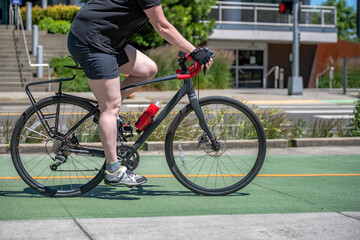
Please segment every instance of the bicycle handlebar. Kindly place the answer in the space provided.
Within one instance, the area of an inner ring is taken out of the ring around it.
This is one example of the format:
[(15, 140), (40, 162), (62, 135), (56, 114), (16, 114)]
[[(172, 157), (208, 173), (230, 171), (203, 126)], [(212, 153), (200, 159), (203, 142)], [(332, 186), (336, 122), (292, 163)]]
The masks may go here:
[(184, 74), (178, 74), (181, 73), (181, 70), (179, 69), (176, 70), (176, 73), (178, 73), (177, 78), (183, 80), (183, 79), (187, 79), (191, 78), (195, 76), (199, 73), (201, 69), (201, 65), (190, 56), (190, 54), (186, 54), (185, 57), (187, 60), (194, 61), (194, 62), (195, 63), (188, 68), (187, 67), (188, 73)]

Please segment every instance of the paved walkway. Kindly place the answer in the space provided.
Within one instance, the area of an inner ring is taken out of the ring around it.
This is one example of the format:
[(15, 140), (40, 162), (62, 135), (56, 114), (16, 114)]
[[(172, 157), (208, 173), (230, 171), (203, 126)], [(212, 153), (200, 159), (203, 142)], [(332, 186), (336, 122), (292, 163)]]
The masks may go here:
[(360, 235), (360, 212), (335, 212), (331, 213), (308, 213), (286, 214), (256, 214), (205, 216), (191, 216), (130, 218), (125, 219), (119, 218), (114, 219), (100, 218), (55, 220), (51, 220), (9, 221), (0, 223), (0, 236), (2, 240), (13, 239), (50, 239), (54, 240), (93, 239), (127, 239), (160, 240), (177, 239), (181, 240), (188, 239), (235, 239), (274, 239), (278, 240), (283, 239), (324, 239), (328, 240), (349, 239), (357, 239)]
[[(350, 104), (357, 100), (357, 92), (353, 89), (348, 89), (348, 94), (344, 95), (342, 89), (304, 89), (303, 95), (288, 95), (287, 89), (253, 89), (237, 89), (215, 90), (200, 90), (200, 97), (219, 95), (223, 96), (234, 97), (240, 100), (244, 100), (256, 104), (282, 104), (286, 103), (301, 104), (312, 104), (331, 103)], [(145, 103), (159, 101), (165, 102), (169, 101), (176, 91), (165, 91), (153, 92), (146, 91), (142, 92), (136, 92), (134, 99), (126, 99), (123, 103)], [(3, 92), (0, 97), (0, 105), (18, 103), (29, 104), (28, 98), (25, 92)], [(35, 99), (39, 99), (53, 95), (53, 93), (45, 92), (33, 92)], [(89, 92), (87, 93), (70, 93), (79, 96), (94, 99), (93, 93)], [(183, 101), (187, 102), (188, 100), (184, 98)]]

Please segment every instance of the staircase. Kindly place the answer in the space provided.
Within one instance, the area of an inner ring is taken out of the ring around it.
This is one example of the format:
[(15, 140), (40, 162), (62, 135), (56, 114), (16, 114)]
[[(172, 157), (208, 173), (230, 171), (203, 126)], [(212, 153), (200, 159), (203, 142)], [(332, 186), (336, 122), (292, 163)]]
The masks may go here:
[[(23, 38), (22, 32), (18, 30), (13, 30), (13, 28), (4, 25), (0, 25), (0, 92), (23, 92), (26, 84), (31, 82), (44, 80), (48, 80), (48, 71), (46, 67), (43, 67), (43, 79), (36, 78), (37, 67), (30, 67), (27, 56)], [(67, 35), (59, 35), (49, 34), (43, 31), (39, 31), (39, 45), (43, 45), (43, 63), (49, 63), (52, 56), (65, 56), (69, 55), (66, 45)], [(26, 40), (30, 54), (32, 49), (32, 31), (25, 31)], [(47, 91), (48, 84), (42, 85), (30, 88), (34, 91)], [(31, 63), (36, 63), (36, 56), (30, 55)]]

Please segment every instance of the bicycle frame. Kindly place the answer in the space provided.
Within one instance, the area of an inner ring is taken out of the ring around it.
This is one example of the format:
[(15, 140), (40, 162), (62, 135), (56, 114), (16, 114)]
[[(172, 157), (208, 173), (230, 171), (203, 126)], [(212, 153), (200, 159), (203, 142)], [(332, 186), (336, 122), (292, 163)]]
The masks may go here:
[[(165, 107), (134, 144), (133, 146), (137, 151), (140, 147), (158, 126), (185, 95), (188, 95), (189, 101), (199, 121), (199, 125), (207, 134), (212, 144), (212, 147), (216, 150), (218, 149), (218, 145), (207, 124), (197, 98), (192, 81), (191, 79), (185, 79), (183, 85)], [(52, 137), (56, 137), (56, 132), (52, 133), (46, 122), (46, 117), (35, 106), (36, 101), (28, 88), (31, 86), (43, 84), (59, 83), (59, 91), (54, 94), (60, 98), (64, 96), (96, 104), (93, 109), (76, 124), (64, 135), (67, 139), (78, 126), (92, 115), (96, 110), (97, 112), (99, 107), (97, 101), (85, 98), (75, 96), (63, 93), (61, 89), (63, 81), (69, 81), (74, 79), (76, 75), (71, 78), (52, 80), (30, 83), (26, 85), (25, 90), (32, 104), (35, 109), (39, 119), (49, 135)], [(178, 73), (173, 75), (165, 76), (141, 83), (128, 86), (120, 89), (121, 91), (126, 89), (169, 80), (177, 79)], [(103, 157), (105, 156), (103, 151), (93, 149), (83, 148), (81, 150), (75, 149), (69, 149), (67, 150), (75, 153), (88, 154), (94, 156)], [(180, 64), (182, 69), (181, 74), (188, 73), (184, 63)], [(57, 108), (56, 115), (56, 119), (58, 119), (59, 111)], [(57, 120), (55, 124), (57, 131)]]

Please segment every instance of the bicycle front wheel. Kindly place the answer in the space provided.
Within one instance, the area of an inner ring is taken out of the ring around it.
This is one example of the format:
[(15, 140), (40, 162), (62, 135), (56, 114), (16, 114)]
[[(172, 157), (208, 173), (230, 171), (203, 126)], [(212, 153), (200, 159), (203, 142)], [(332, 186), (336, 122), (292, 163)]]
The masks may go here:
[(171, 171), (179, 182), (192, 191), (205, 195), (226, 195), (240, 190), (252, 181), (260, 170), (264, 160), (266, 152), (266, 139), (263, 127), (259, 120), (253, 111), (244, 104), (236, 100), (225, 97), (208, 97), (198, 100), (207, 123), (213, 135), (220, 146), (220, 150), (214, 150), (208, 137), (204, 130), (199, 125), (199, 121), (192, 107), (188, 105), (181, 110), (175, 117), (170, 126), (166, 137), (165, 150), (167, 161)]
[[(68, 150), (69, 148), (78, 149), (81, 153), (81, 148), (87, 145), (95, 145), (90, 142), (98, 142), (97, 125), (93, 120), (99, 118), (99, 112), (97, 111), (78, 126), (74, 132), (65, 140), (63, 138), (68, 131), (94, 108), (92, 104), (63, 96), (59, 97), (56, 96), (39, 101), (34, 105), (40, 114), (46, 127), (42, 124), (34, 107), (29, 107), (21, 116), (17, 122), (12, 135), (11, 144), (11, 154), (14, 165), (21, 178), (31, 187), (38, 192), (54, 197), (63, 197), (78, 196), (92, 189), (103, 180), (104, 158), (96, 157), (92, 157), (87, 155), (77, 154)], [(54, 136), (49, 136), (47, 129), (50, 130)]]

